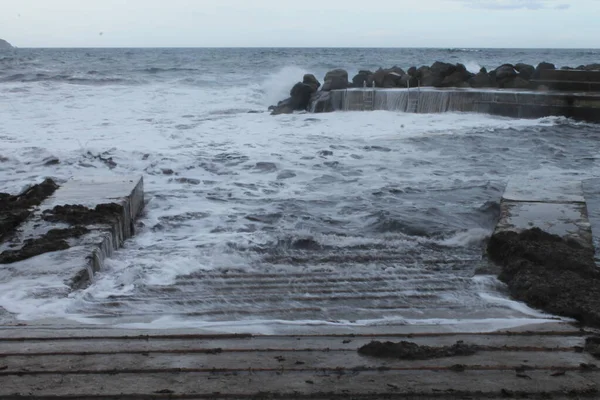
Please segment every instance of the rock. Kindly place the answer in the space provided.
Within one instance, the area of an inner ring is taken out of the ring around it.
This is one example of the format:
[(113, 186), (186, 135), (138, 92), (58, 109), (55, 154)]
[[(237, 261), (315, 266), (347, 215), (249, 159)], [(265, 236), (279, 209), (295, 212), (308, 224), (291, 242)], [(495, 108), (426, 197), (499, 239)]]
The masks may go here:
[(0, 50), (9, 50), (14, 48), (11, 44), (6, 41), (2, 39), (0, 39)]
[(391, 70), (387, 70), (381, 69), (373, 74), (373, 81), (375, 82), (375, 86), (381, 88), (388, 88), (401, 87), (400, 82), (402, 75), (398, 72)]
[(495, 69), (495, 78), (498, 83), (501, 84), (501, 82), (508, 79), (515, 78), (518, 74), (518, 73), (512, 64), (505, 64)]
[(432, 64), (432, 65), (430, 69), (434, 75), (437, 75), (442, 77), (443, 78), (454, 73), (458, 67), (454, 65), (447, 63), (437, 61)]
[(589, 64), (582, 67), (584, 68), (577, 68), (579, 69), (583, 69), (587, 71), (596, 71), (600, 70), (600, 63), (592, 63), (594, 64)]
[(322, 91), (341, 90), (346, 89), (350, 86), (346, 78), (339, 76), (332, 76), (334, 77), (330, 77), (330, 79), (326, 80), (321, 89)]
[(366, 70), (362, 70), (352, 79), (353, 87), (358, 87), (358, 88), (362, 87), (368, 82), (369, 76), (371, 76), (374, 74), (370, 71)]
[(358, 353), (362, 355), (380, 358), (388, 358), (408, 360), (423, 360), (452, 357), (461, 356), (468, 356), (476, 354), (480, 350), (479, 346), (466, 344), (460, 341), (453, 345), (436, 347), (421, 345), (415, 343), (404, 341), (398, 343), (374, 341), (358, 349)]
[(40, 184), (32, 186), (17, 196), (4, 193), (0, 193), (0, 242), (5, 238), (11, 235), (17, 227), (29, 217), (32, 208), (41, 204), (45, 199), (49, 197), (57, 190), (58, 186), (52, 179), (46, 179)]
[(291, 107), (295, 110), (305, 110), (308, 108), (312, 94), (317, 91), (312, 85), (299, 82), (291, 89), (290, 93), (291, 103)]
[(422, 86), (427, 86), (442, 87), (444, 82), (445, 78), (450, 75), (457, 71), (457, 66), (447, 63), (436, 61), (431, 67), (423, 66), (418, 69), (416, 75), (420, 81)]
[(503, 88), (518, 89), (531, 89), (531, 83), (527, 80), (524, 79), (519, 76), (515, 76), (517, 77), (507, 79), (501, 82), (499, 87)]
[(600, 271), (596, 266), (594, 258), (594, 249), (585, 247), (574, 241), (566, 240), (558, 236), (543, 232), (538, 227), (518, 233), (507, 231), (494, 234), (489, 241), (487, 252), (491, 260), (499, 264), (503, 268), (498, 278), (507, 284), (511, 294), (515, 299), (525, 302), (531, 307), (540, 309), (550, 313), (576, 319), (582, 323), (600, 328)]
[(518, 71), (519, 77), (525, 80), (531, 80), (535, 72), (535, 68), (531, 65), (522, 63), (519, 63), (515, 65), (515, 69)]
[(404, 74), (401, 78), (399, 82), (399, 87), (403, 88), (408, 87), (416, 87), (420, 84), (419, 83), (418, 79), (414, 76), (409, 74)]
[(342, 69), (337, 69), (327, 72), (324, 81), (333, 80), (335, 76), (336, 77), (343, 79), (347, 82), (348, 82), (348, 73), (346, 70)]
[(311, 98), (316, 91), (314, 84), (306, 84), (299, 82), (294, 85), (290, 92), (290, 98), (279, 102), (277, 106), (272, 106), (268, 109), (272, 111), (271, 115), (288, 114), (293, 113), (293, 111), (307, 110), (310, 104)]
[(470, 73), (463, 64), (457, 64), (454, 72), (444, 78), (441, 85), (443, 87), (460, 87), (469, 86), (468, 82), (475, 74)]
[(545, 62), (541, 62), (536, 68), (532, 78), (535, 79), (540, 79), (541, 75), (541, 72), (545, 70), (555, 70), (556, 68), (554, 64), (549, 63)]
[(303, 78), (303, 79), (302, 83), (311, 86), (314, 90), (312, 91), (317, 91), (321, 85), (321, 84), (316, 77), (312, 74), (305, 74)]
[(482, 68), (479, 73), (472, 77), (469, 81), (470, 86), (474, 88), (484, 88), (491, 87), (495, 86), (493, 80), (487, 72), (485, 68)]
[(407, 74), (414, 77), (417, 75), (417, 68), (415, 66), (408, 68)]

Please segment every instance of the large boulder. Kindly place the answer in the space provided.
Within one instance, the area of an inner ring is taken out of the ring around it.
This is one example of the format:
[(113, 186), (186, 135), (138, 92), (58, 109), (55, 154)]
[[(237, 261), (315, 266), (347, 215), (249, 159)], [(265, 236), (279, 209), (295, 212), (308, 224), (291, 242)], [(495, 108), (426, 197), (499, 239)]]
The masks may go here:
[(510, 64), (505, 64), (495, 69), (495, 78), (497, 82), (501, 85), (503, 81), (514, 78), (518, 76), (518, 73), (514, 66)]
[(452, 74), (456, 71), (457, 68), (458, 67), (452, 64), (437, 61), (433, 63), (430, 69), (431, 70), (433, 74), (441, 76), (443, 78)]
[(341, 69), (337, 69), (327, 72), (324, 80), (325, 82), (320, 90), (326, 91), (343, 89), (347, 89), (349, 87), (348, 76), (348, 71)]
[(534, 73), (533, 75), (533, 79), (540, 79), (541, 75), (541, 72), (545, 70), (556, 70), (556, 66), (553, 64), (545, 62), (541, 62), (536, 68)]
[(272, 115), (284, 114), (288, 114), (294, 111), (307, 110), (310, 104), (312, 94), (316, 92), (314, 89), (314, 84), (306, 84), (302, 82), (299, 82), (294, 85), (290, 92), (290, 97), (278, 103), (278, 106), (272, 106), (268, 109), (272, 111)]
[(312, 74), (305, 74), (303, 78), (303, 79), (302, 83), (310, 86), (315, 90), (313, 91), (317, 91), (321, 85), (321, 84), (316, 77)]
[(13, 49), (13, 46), (9, 43), (6, 41), (2, 39), (0, 39), (0, 50), (8, 50)]
[(349, 83), (346, 78), (338, 76), (334, 76), (329, 79), (325, 81), (325, 82), (321, 88), (322, 91), (341, 90), (346, 89), (349, 87)]
[(369, 78), (369, 76), (371, 76), (374, 74), (370, 71), (366, 70), (360, 70), (358, 74), (354, 77), (352, 81), (353, 87), (362, 87), (368, 82)]
[(427, 86), (442, 87), (444, 84), (444, 79), (449, 76), (453, 74), (457, 71), (457, 66), (452, 64), (437, 61), (430, 67), (426, 67), (424, 66), (418, 69), (416, 74), (421, 83), (421, 86)]
[(481, 68), (479, 73), (472, 77), (469, 81), (470, 86), (474, 88), (486, 88), (495, 86), (494, 81), (485, 68)]
[(403, 75), (401, 69), (380, 69), (373, 74), (373, 80), (376, 87), (385, 88), (390, 88), (401, 87), (400, 81)]
[(348, 79), (348, 73), (346, 70), (342, 69), (335, 69), (326, 73), (324, 80), (325, 81), (331, 80), (335, 77), (338, 77), (346, 80), (347, 83)]
[(468, 82), (475, 74), (470, 73), (463, 64), (457, 64), (454, 72), (444, 78), (441, 84), (442, 87), (464, 87), (469, 86)]
[(518, 72), (518, 76), (523, 79), (526, 80), (531, 80), (535, 72), (535, 68), (531, 65), (522, 63), (515, 64), (515, 68)]

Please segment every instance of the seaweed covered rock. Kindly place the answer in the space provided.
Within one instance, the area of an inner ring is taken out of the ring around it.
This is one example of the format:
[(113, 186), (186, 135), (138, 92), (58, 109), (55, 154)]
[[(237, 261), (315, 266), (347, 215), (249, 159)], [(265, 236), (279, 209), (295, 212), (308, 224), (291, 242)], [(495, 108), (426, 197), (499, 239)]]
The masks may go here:
[(498, 278), (507, 284), (513, 297), (531, 306), (553, 314), (573, 318), (587, 325), (600, 327), (600, 271), (596, 266), (594, 259), (594, 250), (571, 240), (566, 240), (558, 236), (547, 233), (537, 228), (533, 228), (520, 233), (508, 231), (494, 234), (488, 245), (488, 254), (491, 259), (501, 265), (502, 271)]
[(4, 193), (0, 193), (0, 241), (7, 237), (24, 221), (29, 217), (32, 208), (41, 204), (44, 200), (50, 196), (58, 189), (58, 185), (51, 179), (45, 179), (42, 183), (34, 185), (30, 187), (19, 195), (12, 195)]

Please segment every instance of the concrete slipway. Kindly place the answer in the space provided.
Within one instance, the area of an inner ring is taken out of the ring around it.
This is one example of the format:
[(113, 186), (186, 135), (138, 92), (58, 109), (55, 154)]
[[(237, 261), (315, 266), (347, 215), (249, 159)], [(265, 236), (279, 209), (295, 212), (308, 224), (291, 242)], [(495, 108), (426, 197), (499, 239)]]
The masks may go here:
[[(251, 398), (370, 399), (501, 399), (508, 398), (571, 399), (600, 397), (600, 361), (584, 350), (586, 339), (597, 332), (566, 322), (558, 322), (487, 333), (460, 332), (458, 327), (433, 327), (405, 326), (303, 331), (302, 335), (290, 334), (271, 336), (238, 334), (232, 335), (186, 330), (133, 330), (88, 326), (52, 321), (23, 324), (8, 320), (0, 328), (0, 399), (195, 399), (216, 398), (239, 399)], [(498, 229), (519, 230), (536, 225), (591, 245), (593, 226), (590, 222), (580, 182), (563, 180), (551, 184), (528, 180), (510, 183), (501, 205), (502, 214)], [(41, 209), (52, 206), (57, 202), (94, 204), (89, 193), (103, 193), (96, 202), (119, 201), (126, 210), (114, 226), (98, 226), (89, 236), (74, 244), (78, 253), (52, 254), (47, 263), (70, 254), (69, 268), (59, 273), (80, 275), (87, 270), (89, 279), (102, 265), (102, 261), (132, 233), (131, 225), (144, 204), (140, 179), (97, 183), (96, 189), (77, 190), (83, 184), (70, 184), (57, 192)], [(479, 347), (475, 355), (419, 360), (406, 360), (363, 356), (356, 350), (374, 340), (398, 342), (404, 340), (427, 346), (453, 345), (459, 341)], [(20, 261), (20, 271), (40, 265), (38, 260)], [(43, 273), (58, 273), (60, 264), (47, 264)]]

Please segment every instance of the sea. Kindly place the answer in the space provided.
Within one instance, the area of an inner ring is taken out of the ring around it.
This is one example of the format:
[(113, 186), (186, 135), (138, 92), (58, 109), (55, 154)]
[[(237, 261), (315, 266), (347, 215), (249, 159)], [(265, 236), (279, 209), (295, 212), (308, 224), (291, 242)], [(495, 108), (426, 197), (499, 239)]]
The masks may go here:
[(309, 72), (321, 80), (329, 69), (346, 68), (352, 76), (362, 69), (431, 65), (435, 60), (464, 64), (473, 72), (507, 63), (523, 62), (535, 65), (543, 61), (571, 67), (600, 61), (600, 49), (366, 49), (318, 48), (162, 49), (17, 49), (0, 53), (0, 192), (16, 193), (48, 176), (62, 183), (74, 177), (143, 176), (147, 203), (137, 225), (137, 234), (110, 260), (87, 289), (72, 292), (59, 277), (20, 274), (17, 279), (0, 267), (0, 309), (18, 321), (58, 320), (97, 325), (156, 329), (191, 328), (222, 332), (278, 333), (330, 328), (355, 329), (413, 326), (482, 331), (558, 320), (512, 299), (483, 254), (498, 217), (500, 199), (510, 178), (532, 176), (551, 180), (560, 175), (576, 179), (596, 178), (600, 173), (599, 126), (558, 117), (525, 120), (469, 113), (411, 114), (393, 111), (312, 113), (271, 116), (266, 108), (287, 97), (291, 87)]

